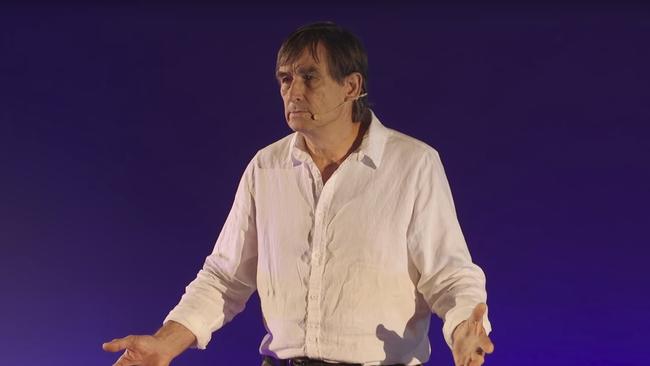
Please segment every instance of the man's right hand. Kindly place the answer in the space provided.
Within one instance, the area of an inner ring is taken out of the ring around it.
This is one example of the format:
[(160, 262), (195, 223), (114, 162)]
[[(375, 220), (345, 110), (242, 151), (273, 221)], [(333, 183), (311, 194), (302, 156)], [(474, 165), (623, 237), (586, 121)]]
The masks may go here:
[(126, 337), (113, 340), (102, 345), (104, 351), (113, 352), (125, 351), (113, 366), (168, 366), (173, 359), (189, 347), (196, 342), (196, 338), (192, 332), (182, 325), (173, 321), (168, 321), (164, 325), (155, 335), (130, 335)]
[(167, 352), (164, 342), (154, 336), (148, 335), (130, 335), (124, 338), (115, 339), (102, 345), (103, 350), (110, 352), (117, 352), (125, 350), (121, 357), (112, 366), (168, 366), (174, 356)]

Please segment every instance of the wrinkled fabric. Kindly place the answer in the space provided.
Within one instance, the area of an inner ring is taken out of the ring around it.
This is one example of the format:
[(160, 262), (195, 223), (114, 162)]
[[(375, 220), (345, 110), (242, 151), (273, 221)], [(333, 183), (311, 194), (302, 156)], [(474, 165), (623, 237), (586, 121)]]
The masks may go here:
[[(304, 138), (296, 132), (259, 151), (248, 165), (238, 187), (233, 205), (213, 250), (177, 305), (165, 319), (181, 323), (197, 336), (196, 348), (205, 349), (213, 333), (239, 313), (252, 293), (258, 290), (267, 334), (260, 344), (260, 353), (280, 359), (299, 357), (367, 365), (395, 364), (416, 365), (428, 361), (431, 347), (427, 336), (431, 311), (444, 320), (443, 335), (451, 348), (451, 334), (456, 325), (468, 317), (477, 303), (486, 302), (485, 277), (480, 267), (473, 263), (457, 218), (450, 188), (438, 152), (423, 142), (383, 126), (373, 113), (372, 121), (358, 149), (350, 154), (324, 184), (318, 169), (306, 151)], [(491, 326), (486, 313), (483, 324), (489, 334)]]

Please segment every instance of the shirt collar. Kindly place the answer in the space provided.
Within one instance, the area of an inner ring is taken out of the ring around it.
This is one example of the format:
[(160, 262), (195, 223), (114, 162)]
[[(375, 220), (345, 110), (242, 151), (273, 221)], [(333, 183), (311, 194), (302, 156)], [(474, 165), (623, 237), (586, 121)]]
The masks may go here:
[(301, 164), (302, 162), (306, 161), (309, 156), (307, 152), (306, 145), (304, 137), (297, 132), (294, 132), (291, 139), (289, 149), (289, 153), (288, 157), (290, 161), (294, 167)]
[(370, 161), (375, 169), (380, 165), (382, 157), (389, 131), (378, 119), (372, 110), (371, 111), (372, 118), (369, 127), (366, 132), (358, 149), (359, 154), (358, 157), (359, 161), (365, 161), (367, 157)]
[[(356, 159), (375, 169), (380, 165), (389, 130), (381, 123), (371, 109), (371, 121), (369, 126), (362, 139), (362, 141), (357, 151), (351, 154), (356, 154)], [(290, 142), (288, 158), (294, 166), (298, 165), (305, 161), (309, 158), (305, 144), (304, 137), (295, 131)]]

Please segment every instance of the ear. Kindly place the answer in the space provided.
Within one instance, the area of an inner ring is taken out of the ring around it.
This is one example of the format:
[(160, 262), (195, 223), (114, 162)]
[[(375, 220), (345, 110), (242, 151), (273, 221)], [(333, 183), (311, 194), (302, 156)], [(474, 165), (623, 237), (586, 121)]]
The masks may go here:
[(363, 78), (361, 74), (357, 72), (353, 72), (345, 78), (344, 83), (346, 90), (346, 100), (355, 98), (359, 96), (362, 92)]

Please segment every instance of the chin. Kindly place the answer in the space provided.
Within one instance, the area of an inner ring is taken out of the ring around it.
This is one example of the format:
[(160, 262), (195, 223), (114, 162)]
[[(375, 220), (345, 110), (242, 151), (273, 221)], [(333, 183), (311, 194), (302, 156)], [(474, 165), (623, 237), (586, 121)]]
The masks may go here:
[(287, 122), (290, 128), (294, 131), (298, 132), (302, 132), (311, 129), (313, 126), (313, 122), (311, 119), (294, 117), (290, 119)]

